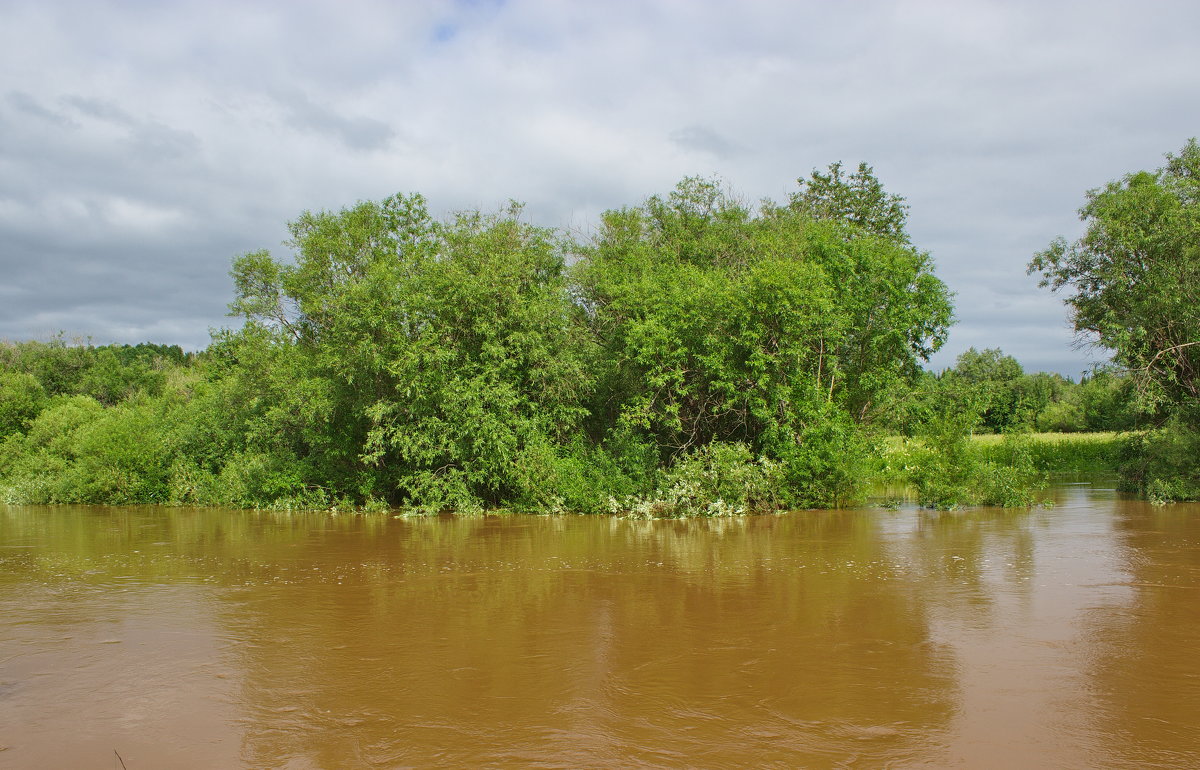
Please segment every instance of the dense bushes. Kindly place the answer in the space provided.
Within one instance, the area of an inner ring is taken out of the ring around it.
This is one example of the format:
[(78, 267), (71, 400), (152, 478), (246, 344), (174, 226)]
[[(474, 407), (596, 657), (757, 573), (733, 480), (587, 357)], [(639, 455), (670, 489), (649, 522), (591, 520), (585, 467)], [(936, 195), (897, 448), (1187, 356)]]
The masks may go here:
[(713, 442), (746, 445), (751, 452), (780, 463), (781, 499), (791, 505), (834, 505), (852, 498), (863, 486), (859, 470), (866, 448), (861, 425), (888, 390), (905, 386), (918, 371), (918, 362), (939, 344), (951, 313), (945, 288), (931, 273), (928, 257), (895, 238), (884, 237), (841, 221), (815, 221), (799, 207), (765, 205), (757, 216), (708, 180), (688, 179), (666, 198), (653, 197), (640, 207), (609, 212), (575, 272), (589, 333), (598, 346), (598, 385), (590, 404), (592, 434), (599, 437), (618, 426), (652, 445), (663, 464)]
[[(605, 213), (595, 235), (583, 243), (523, 221), (520, 208), (433, 219), (420, 196), (396, 196), (334, 212), (303, 213), (292, 225), (288, 259), (261, 250), (235, 259), (232, 310), (245, 324), (216, 334), (208, 350), (192, 356), (173, 346), (46, 342), (0, 343), (0, 497), (13, 502), (162, 502), (292, 508), (516, 509), (594, 511), (615, 507), (645, 515), (692, 515), (846, 504), (881, 476), (914, 484), (923, 503), (943, 507), (974, 503), (1027, 504), (1046, 471), (1112, 468), (1117, 459), (1116, 440), (1058, 445), (1010, 437), (1019, 431), (1131, 431), (1118, 462), (1126, 485), (1158, 501), (1200, 498), (1196, 242), (1200, 148), (1192, 141), (1161, 170), (1130, 175), (1088, 195), (1085, 238), (1054, 243), (1030, 264), (1050, 287), (1067, 291), (1077, 330), (1113, 350), (1120, 372), (1099, 370), (1077, 384), (1056, 375), (1029, 374), (999, 349), (969, 350), (940, 375), (920, 371), (920, 364), (943, 343), (952, 316), (947, 290), (905, 231), (906, 205), (884, 190), (866, 164), (846, 175), (838, 163), (805, 179), (786, 201), (750, 208), (713, 180), (685, 179), (672, 193)], [(880, 435), (908, 436), (900, 451), (880, 454)], [(979, 432), (1006, 436), (990, 445), (968, 440)]]
[[(305, 213), (291, 225), (290, 260), (255, 251), (235, 260), (232, 311), (246, 320), (240, 329), (217, 333), (209, 349), (193, 357), (172, 348), (25, 343), (0, 348), (0, 488), (7, 500), (30, 502), (155, 502), (283, 508), (402, 508), (427, 512), (492, 508), (589, 511), (617, 509), (641, 515), (701, 515), (840, 505), (861, 498), (870, 483), (880, 420), (921, 375), (918, 364), (942, 343), (952, 313), (946, 289), (904, 232), (904, 207), (863, 168), (850, 177), (814, 174), (789, 201), (752, 210), (711, 181), (688, 178), (672, 194), (606, 213), (594, 239), (581, 244), (523, 221), (520, 208), (434, 220), (419, 196), (397, 196), (335, 212)], [(1014, 503), (1016, 487), (1031, 483), (1023, 461), (987, 465), (985, 474), (956, 467), (950, 441), (924, 459), (926, 491), (941, 477), (964, 488), (989, 487), (977, 500)], [(963, 496), (929, 491), (933, 504)]]
[(24, 372), (0, 370), (0, 441), (10, 435), (27, 431), (30, 424), (45, 407), (47, 396), (41, 383), (33, 376)]
[(1176, 419), (1159, 429), (1132, 436), (1124, 446), (1120, 458), (1122, 485), (1125, 489), (1138, 493), (1156, 503), (1192, 500), (1200, 500), (1200, 433)]
[(1010, 434), (987, 446), (969, 434), (975, 415), (946, 412), (929, 421), (915, 437), (893, 439), (879, 457), (876, 473), (880, 482), (911, 488), (920, 505), (947, 510), (973, 505), (993, 505), (1005, 507), (1027, 507), (1038, 502), (1036, 494), (1047, 486), (1048, 470), (1039, 463), (1039, 444), (1026, 434)]

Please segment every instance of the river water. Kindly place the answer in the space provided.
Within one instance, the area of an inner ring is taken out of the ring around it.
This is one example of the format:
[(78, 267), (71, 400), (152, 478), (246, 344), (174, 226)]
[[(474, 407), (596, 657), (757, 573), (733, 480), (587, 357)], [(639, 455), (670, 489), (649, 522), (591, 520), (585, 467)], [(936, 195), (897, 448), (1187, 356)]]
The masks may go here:
[(643, 521), (598, 517), (391, 518), (164, 508), (0, 507), (0, 768), (64, 768), (641, 767), (1200, 767), (1200, 505), (1151, 507), (1099, 485), (1056, 486), (1053, 509), (954, 512), (870, 509), (694, 521)]

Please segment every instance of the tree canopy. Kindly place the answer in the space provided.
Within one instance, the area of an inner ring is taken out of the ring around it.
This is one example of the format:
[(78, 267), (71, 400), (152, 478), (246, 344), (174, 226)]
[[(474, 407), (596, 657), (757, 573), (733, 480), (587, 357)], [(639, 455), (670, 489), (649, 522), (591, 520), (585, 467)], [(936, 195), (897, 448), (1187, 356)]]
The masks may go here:
[(1200, 147), (1193, 138), (1178, 155), (1167, 154), (1167, 163), (1157, 170), (1132, 173), (1087, 194), (1087, 202), (1078, 212), (1087, 229), (1083, 237), (1072, 243), (1060, 238), (1033, 258), (1028, 270), (1042, 274), (1041, 285), (1064, 292), (1077, 333), (1112, 351), (1114, 360), (1134, 374), (1146, 400), (1163, 406), (1167, 412), (1188, 412), (1188, 420), (1196, 425), (1200, 398)]
[(845, 176), (840, 162), (835, 162), (824, 172), (814, 169), (808, 178), (797, 179), (799, 190), (791, 195), (790, 206), (815, 219), (829, 220), (852, 224), (866, 232), (904, 243), (910, 242), (906, 229), (908, 207), (901, 196), (886, 192), (870, 165), (861, 162), (855, 172)]

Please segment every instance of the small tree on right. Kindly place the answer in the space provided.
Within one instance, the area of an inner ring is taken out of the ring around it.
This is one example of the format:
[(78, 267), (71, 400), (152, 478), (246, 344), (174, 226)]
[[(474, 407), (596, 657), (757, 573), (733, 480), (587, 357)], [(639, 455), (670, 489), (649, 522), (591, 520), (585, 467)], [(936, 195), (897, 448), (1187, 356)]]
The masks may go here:
[(1192, 138), (1178, 155), (1168, 154), (1166, 165), (1156, 170), (1135, 172), (1087, 194), (1087, 202), (1078, 213), (1087, 226), (1084, 236), (1071, 244), (1060, 238), (1032, 259), (1028, 271), (1042, 273), (1041, 285), (1064, 293), (1078, 334), (1112, 351), (1114, 362), (1128, 370), (1137, 386), (1142, 407), (1152, 408), (1169, 427), (1164, 434), (1142, 436), (1133, 442), (1124, 470), (1128, 484), (1156, 499), (1200, 499), (1200, 470), (1194, 460), (1200, 450), (1200, 145)]
[(1064, 300), (1071, 309), (1076, 332), (1112, 351), (1114, 360), (1133, 374), (1144, 398), (1164, 415), (1178, 415), (1193, 427), (1200, 427), (1200, 272), (1200, 145), (1192, 138), (1178, 155), (1167, 154), (1167, 164), (1158, 170), (1133, 173), (1087, 194), (1087, 202), (1078, 212), (1088, 227), (1083, 237), (1071, 244), (1060, 238), (1032, 259), (1028, 272), (1041, 272), (1041, 285), (1068, 293)]

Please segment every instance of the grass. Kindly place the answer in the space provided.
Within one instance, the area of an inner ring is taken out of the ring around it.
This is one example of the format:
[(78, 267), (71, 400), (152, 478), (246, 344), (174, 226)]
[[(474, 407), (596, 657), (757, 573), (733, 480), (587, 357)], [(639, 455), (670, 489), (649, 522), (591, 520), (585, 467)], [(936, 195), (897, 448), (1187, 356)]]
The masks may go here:
[[(1025, 449), (1032, 457), (1035, 466), (1038, 470), (1051, 473), (1117, 473), (1121, 447), (1129, 435), (1115, 432), (1094, 432), (1090, 433), (1037, 433), (1021, 434)], [(1008, 458), (1003, 434), (977, 434), (970, 437), (969, 444), (973, 455), (980, 460), (1002, 461)], [(900, 436), (889, 436), (883, 442), (884, 477), (889, 476), (892, 468), (915, 448), (921, 445), (921, 441)]]
[(1127, 436), (1115, 433), (1050, 433), (968, 436), (951, 431), (921, 439), (894, 436), (885, 439), (876, 470), (876, 488), (907, 488), (904, 498), (913, 493), (920, 504), (941, 509), (951, 509), (969, 505), (997, 505), (1005, 507), (1025, 507), (1038, 503), (1037, 496), (1051, 474), (1116, 474)]
[[(1023, 435), (1025, 449), (1033, 463), (1034, 467), (1040, 471), (1052, 473), (1112, 474), (1117, 472), (1121, 450), (1127, 435), (1114, 432), (1097, 432), (1093, 433), (1032, 433)], [(1007, 452), (1003, 435), (976, 435), (971, 437), (971, 445), (981, 461), (1004, 462)]]

